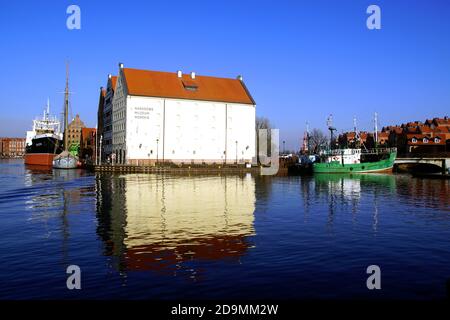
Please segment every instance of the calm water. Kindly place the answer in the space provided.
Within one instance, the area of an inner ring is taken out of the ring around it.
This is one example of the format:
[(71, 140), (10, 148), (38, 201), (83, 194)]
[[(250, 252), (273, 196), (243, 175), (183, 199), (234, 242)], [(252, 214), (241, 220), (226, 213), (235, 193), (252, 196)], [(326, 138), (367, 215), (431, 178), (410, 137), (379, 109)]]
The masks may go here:
[[(169, 299), (222, 298), (383, 298), (433, 299), (446, 297), (446, 284), (450, 278), (450, 182), (414, 179), (406, 175), (384, 175), (292, 177), (288, 178), (242, 176), (167, 176), (138, 174), (120, 175), (92, 174), (82, 171), (40, 171), (27, 168), (19, 161), (2, 161), (0, 167), (0, 299), (45, 298), (136, 298)], [(366, 287), (366, 267), (373, 264), (381, 266), (382, 291), (369, 291)], [(82, 290), (66, 290), (66, 267), (72, 264), (79, 265), (82, 271)]]

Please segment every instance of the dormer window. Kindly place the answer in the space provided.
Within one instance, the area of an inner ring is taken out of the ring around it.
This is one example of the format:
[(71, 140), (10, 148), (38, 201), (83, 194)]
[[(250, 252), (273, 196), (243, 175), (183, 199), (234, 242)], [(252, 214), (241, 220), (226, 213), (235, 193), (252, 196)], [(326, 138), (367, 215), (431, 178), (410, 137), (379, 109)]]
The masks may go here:
[(428, 143), (428, 139), (427, 138), (423, 138), (423, 143)]
[(413, 137), (411, 141), (413, 142), (411, 143), (417, 143), (417, 139)]
[(196, 82), (187, 80), (183, 80), (182, 82), (185, 89), (189, 91), (196, 91), (198, 90), (198, 86)]

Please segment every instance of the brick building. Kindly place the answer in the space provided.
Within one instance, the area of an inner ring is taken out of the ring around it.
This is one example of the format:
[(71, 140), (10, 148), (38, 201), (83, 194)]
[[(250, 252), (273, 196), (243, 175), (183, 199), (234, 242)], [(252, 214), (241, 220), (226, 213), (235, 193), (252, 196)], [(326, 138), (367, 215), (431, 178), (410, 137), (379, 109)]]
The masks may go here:
[(17, 157), (22, 157), (25, 153), (25, 138), (15, 138), (3, 137), (5, 138), (0, 138), (0, 156), (4, 158)]

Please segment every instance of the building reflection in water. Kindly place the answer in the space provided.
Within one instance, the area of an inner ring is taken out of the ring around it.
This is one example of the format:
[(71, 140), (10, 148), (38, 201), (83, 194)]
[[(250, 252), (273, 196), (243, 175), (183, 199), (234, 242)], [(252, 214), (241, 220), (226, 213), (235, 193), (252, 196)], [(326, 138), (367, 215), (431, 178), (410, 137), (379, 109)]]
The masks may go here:
[[(411, 178), (409, 176), (405, 176), (398, 179), (397, 184), (398, 185), (397, 192), (400, 200), (412, 204), (417, 207), (423, 206), (432, 209), (438, 209), (450, 212), (450, 181), (448, 180), (433, 179)], [(435, 211), (430, 210), (430, 214)]]
[(138, 174), (115, 176), (99, 174), (96, 179), (97, 199), (98, 234), (104, 242), (105, 254), (116, 257), (116, 266), (120, 271), (139, 270), (151, 270), (171, 273), (188, 272), (191, 278), (196, 278), (198, 272), (190, 262), (201, 261), (215, 261), (225, 259), (239, 260), (251, 246), (248, 237), (254, 235), (255, 179), (249, 175), (244, 177), (230, 176), (197, 177), (169, 176)]

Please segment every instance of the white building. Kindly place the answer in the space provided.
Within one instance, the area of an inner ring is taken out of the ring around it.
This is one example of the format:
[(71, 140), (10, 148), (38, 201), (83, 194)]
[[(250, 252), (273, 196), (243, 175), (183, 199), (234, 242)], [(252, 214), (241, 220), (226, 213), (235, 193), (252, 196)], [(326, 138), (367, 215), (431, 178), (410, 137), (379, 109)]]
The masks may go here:
[(189, 74), (162, 72), (124, 68), (123, 64), (119, 64), (118, 78), (112, 102), (112, 151), (115, 156), (115, 163), (130, 164), (151, 164), (163, 162), (186, 163), (250, 163), (255, 155), (255, 103), (242, 80), (242, 76), (235, 79), (198, 76), (193, 73)]

